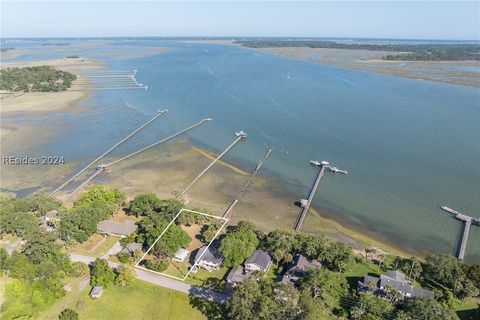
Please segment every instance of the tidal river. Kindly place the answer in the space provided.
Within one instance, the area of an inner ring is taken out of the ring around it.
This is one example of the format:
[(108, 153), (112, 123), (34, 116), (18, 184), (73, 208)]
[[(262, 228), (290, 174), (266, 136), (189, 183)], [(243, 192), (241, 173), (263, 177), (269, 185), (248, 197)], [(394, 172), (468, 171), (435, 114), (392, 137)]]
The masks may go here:
[[(148, 91), (101, 91), (87, 101), (94, 107), (84, 113), (62, 116), (69, 128), (64, 135), (44, 146), (53, 152), (60, 149), (65, 156), (81, 159), (99, 154), (121, 134), (125, 134), (162, 106), (170, 110), (168, 118), (140, 139), (135, 139), (117, 154), (126, 153), (157, 139), (159, 130), (169, 134), (203, 117), (212, 117), (214, 122), (190, 133), (190, 137), (197, 143), (215, 150), (221, 150), (232, 141), (236, 130), (248, 132), (248, 140), (233, 149), (228, 158), (239, 164), (252, 164), (259, 160), (267, 147), (277, 148), (266, 164), (264, 174), (277, 176), (283, 181), (286, 188), (302, 197), (306, 197), (317, 170), (309, 165), (309, 160), (328, 160), (337, 167), (348, 170), (348, 176), (327, 175), (321, 184), (313, 205), (333, 218), (356, 226), (405, 248), (416, 250), (454, 253), (462, 225), (440, 209), (443, 204), (473, 216), (480, 216), (480, 89), (395, 77), (331, 67), (319, 64), (294, 60), (239, 47), (146, 40), (142, 41), (111, 41), (97, 50), (71, 47), (70, 51), (102, 60), (113, 70), (138, 69), (137, 79), (149, 87)], [(114, 54), (135, 46), (135, 51), (141, 51), (144, 46), (162, 46), (171, 48), (167, 52), (145, 57), (116, 59)], [(480, 227), (472, 227), (465, 260), (480, 262)], [(23, 59), (55, 57), (55, 52), (44, 56), (17, 57)]]

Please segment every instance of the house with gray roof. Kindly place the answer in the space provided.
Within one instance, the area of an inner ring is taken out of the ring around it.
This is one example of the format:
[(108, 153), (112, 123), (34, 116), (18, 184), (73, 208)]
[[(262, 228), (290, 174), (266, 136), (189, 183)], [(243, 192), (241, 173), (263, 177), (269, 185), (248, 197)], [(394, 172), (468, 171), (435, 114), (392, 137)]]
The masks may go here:
[(321, 268), (322, 266), (320, 262), (316, 260), (312, 260), (302, 255), (296, 254), (292, 261), (287, 268), (286, 271), (280, 279), (280, 281), (286, 284), (292, 285), (296, 285), (303, 276), (309, 271), (316, 268)]
[(113, 220), (103, 220), (98, 223), (97, 228), (99, 233), (108, 235), (112, 236), (116, 236), (125, 237), (131, 234), (136, 231), (137, 227), (134, 221), (126, 220), (122, 222), (118, 222)]
[(269, 269), (272, 263), (272, 259), (268, 253), (264, 251), (258, 250), (256, 250), (245, 262), (245, 269), (252, 271), (260, 271), (267, 272)]
[(195, 257), (196, 267), (191, 272), (196, 272), (198, 266), (210, 272), (213, 270), (220, 268), (220, 266), (224, 258), (222, 253), (218, 249), (210, 247), (202, 246), (198, 251)]
[(420, 288), (415, 288), (411, 282), (407, 280), (402, 272), (395, 270), (389, 270), (386, 275), (382, 275), (378, 277), (366, 275), (362, 281), (358, 281), (357, 291), (359, 292), (370, 291), (377, 295), (388, 297), (391, 295), (391, 288), (401, 293), (403, 297), (407, 298), (422, 297), (434, 297), (433, 291)]
[(246, 278), (251, 278), (255, 271), (260, 271), (266, 273), (269, 269), (272, 263), (272, 259), (268, 253), (260, 250), (257, 250), (245, 261), (244, 266), (238, 266), (232, 269), (226, 277), (227, 283), (233, 286), (240, 282), (243, 282)]
[(133, 242), (134, 243), (129, 243), (119, 252), (122, 253), (128, 253), (133, 256), (136, 250), (142, 251), (142, 247), (143, 247), (141, 243)]

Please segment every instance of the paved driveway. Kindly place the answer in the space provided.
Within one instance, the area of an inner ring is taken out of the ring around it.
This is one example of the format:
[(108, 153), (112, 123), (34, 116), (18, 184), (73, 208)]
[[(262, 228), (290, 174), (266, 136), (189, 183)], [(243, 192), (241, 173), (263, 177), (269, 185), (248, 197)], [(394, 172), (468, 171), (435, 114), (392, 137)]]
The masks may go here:
[[(136, 278), (153, 284), (171, 289), (193, 296), (203, 298), (218, 303), (225, 303), (230, 297), (228, 294), (194, 286), (186, 283), (157, 274), (139, 269), (135, 269)], [(70, 260), (89, 264), (95, 260), (95, 258), (76, 254), (70, 254)], [(110, 267), (114, 268), (118, 267), (119, 263), (109, 262)]]

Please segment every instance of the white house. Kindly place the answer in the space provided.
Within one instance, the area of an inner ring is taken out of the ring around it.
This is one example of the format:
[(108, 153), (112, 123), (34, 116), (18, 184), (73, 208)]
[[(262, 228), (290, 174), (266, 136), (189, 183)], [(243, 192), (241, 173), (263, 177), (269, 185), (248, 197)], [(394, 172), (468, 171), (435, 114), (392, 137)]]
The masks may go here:
[[(205, 246), (200, 248), (195, 257), (195, 259), (197, 266), (202, 268), (210, 272), (215, 269), (219, 268), (224, 258), (222, 254), (217, 249), (213, 249), (210, 247)], [(192, 270), (192, 272), (196, 272), (196, 270)]]

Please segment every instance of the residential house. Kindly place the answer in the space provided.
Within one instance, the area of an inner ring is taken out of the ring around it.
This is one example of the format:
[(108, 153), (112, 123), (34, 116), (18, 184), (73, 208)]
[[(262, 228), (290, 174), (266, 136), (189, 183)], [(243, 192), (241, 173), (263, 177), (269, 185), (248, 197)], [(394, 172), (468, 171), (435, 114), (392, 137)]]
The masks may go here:
[(309, 271), (316, 268), (321, 268), (321, 263), (316, 260), (311, 260), (302, 255), (296, 254), (292, 261), (287, 268), (286, 271), (280, 279), (280, 281), (286, 284), (292, 285), (296, 285), (303, 276)]
[(125, 237), (131, 234), (137, 230), (137, 226), (134, 221), (126, 220), (122, 222), (118, 222), (113, 220), (103, 220), (98, 223), (97, 228), (98, 232), (104, 234), (111, 236), (116, 236)]
[(219, 268), (224, 258), (222, 254), (219, 250), (215, 248), (203, 246), (198, 251), (195, 257), (196, 267), (191, 272), (196, 272), (198, 266), (210, 272), (214, 270)]
[(134, 256), (135, 251), (141, 251), (143, 246), (141, 245), (143, 244), (139, 243), (134, 242), (126, 245), (120, 252), (121, 253), (128, 253), (132, 256)]
[(255, 271), (268, 272), (269, 269), (272, 263), (272, 259), (268, 253), (260, 250), (256, 250), (244, 263), (245, 266), (239, 266), (232, 269), (227, 276), (227, 283), (233, 286), (240, 282), (242, 282), (246, 279), (251, 277)]
[(379, 277), (370, 276), (368, 275), (364, 277), (363, 281), (358, 281), (357, 292), (370, 291), (377, 295), (382, 296), (389, 297), (393, 294), (391, 289), (397, 290), (404, 298), (425, 297), (434, 297), (434, 292), (432, 291), (420, 288), (415, 288), (411, 282), (407, 280), (402, 272), (395, 270), (389, 270), (386, 275), (382, 275)]
[(272, 259), (268, 253), (264, 251), (258, 250), (257, 250), (245, 261), (245, 265), (244, 263), (246, 269), (252, 271), (260, 271), (267, 272), (269, 269), (272, 263)]

